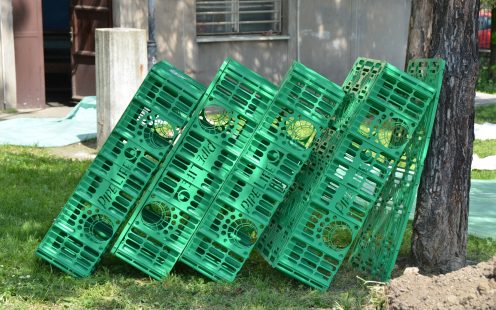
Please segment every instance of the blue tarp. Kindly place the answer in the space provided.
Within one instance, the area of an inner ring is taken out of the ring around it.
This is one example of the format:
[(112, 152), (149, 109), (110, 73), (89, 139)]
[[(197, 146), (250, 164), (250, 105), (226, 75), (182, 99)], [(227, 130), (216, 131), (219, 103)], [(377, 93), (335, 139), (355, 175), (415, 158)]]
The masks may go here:
[(20, 118), (3, 121), (0, 122), (0, 144), (9, 144), (27, 146), (52, 147), (56, 147), (68, 145), (95, 138), (97, 133), (96, 110), (96, 98), (94, 97), (85, 97), (65, 118)]
[(487, 237), (496, 238), (496, 180), (472, 180), (471, 186), (470, 199), (469, 222), (469, 233), (482, 237)]
[[(488, 237), (496, 239), (496, 180), (472, 180), (470, 193), (469, 208), (468, 230), (469, 234), (475, 235), (479, 237)], [(409, 218), (413, 220), (414, 214), (413, 210)]]

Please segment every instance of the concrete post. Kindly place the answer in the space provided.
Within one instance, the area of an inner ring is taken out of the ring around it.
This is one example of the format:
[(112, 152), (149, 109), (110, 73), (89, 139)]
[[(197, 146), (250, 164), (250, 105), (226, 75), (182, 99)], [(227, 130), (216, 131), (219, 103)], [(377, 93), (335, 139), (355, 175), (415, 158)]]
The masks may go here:
[(96, 55), (96, 84), (97, 106), (97, 144), (99, 150), (104, 143), (134, 95), (145, 76), (147, 72), (147, 47), (146, 43), (147, 39), (146, 30), (126, 28), (109, 28), (107, 29), (97, 29), (95, 41)]
[(16, 87), (16, 75), (15, 60), (14, 39), (13, 30), (12, 7), (12, 0), (0, 0), (0, 110), (7, 109), (16, 108), (17, 104)]

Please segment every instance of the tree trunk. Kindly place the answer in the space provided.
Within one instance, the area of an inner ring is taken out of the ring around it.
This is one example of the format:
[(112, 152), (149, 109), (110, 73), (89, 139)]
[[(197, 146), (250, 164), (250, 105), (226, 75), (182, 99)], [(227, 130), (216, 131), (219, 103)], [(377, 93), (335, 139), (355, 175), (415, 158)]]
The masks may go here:
[[(496, 21), (493, 23), (492, 21), (491, 26), (490, 48), (489, 70), (489, 79), (493, 81), (496, 76)], [(493, 7), (491, 11), (491, 16), (495, 16), (496, 18), (496, 7)]]
[(477, 40), (479, 0), (413, 0), (408, 51), (408, 57), (440, 57), (446, 60), (446, 69), (430, 145), (424, 168), (418, 193), (412, 240), (412, 253), (422, 272), (448, 272), (464, 266), (466, 262), (466, 252), (471, 164), (472, 158), (475, 89), (478, 69), (478, 57)]

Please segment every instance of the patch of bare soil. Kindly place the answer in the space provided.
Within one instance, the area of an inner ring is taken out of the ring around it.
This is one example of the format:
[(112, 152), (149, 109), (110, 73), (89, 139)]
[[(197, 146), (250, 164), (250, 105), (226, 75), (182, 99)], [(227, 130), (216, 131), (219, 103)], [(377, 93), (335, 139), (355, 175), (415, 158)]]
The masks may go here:
[(392, 280), (388, 288), (388, 301), (391, 309), (496, 309), (496, 256), (489, 261), (480, 263), (474, 266), (469, 266), (453, 272), (444, 275), (430, 276), (421, 275), (413, 268), (408, 268), (402, 276)]

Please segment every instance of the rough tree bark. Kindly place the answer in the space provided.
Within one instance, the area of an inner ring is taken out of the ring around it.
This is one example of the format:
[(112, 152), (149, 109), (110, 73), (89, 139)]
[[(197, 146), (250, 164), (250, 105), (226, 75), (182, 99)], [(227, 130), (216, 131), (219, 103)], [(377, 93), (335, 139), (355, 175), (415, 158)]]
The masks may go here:
[(477, 40), (479, 0), (413, 0), (410, 24), (410, 32), (407, 57), (440, 57), (446, 60), (446, 70), (430, 146), (418, 193), (412, 240), (412, 253), (422, 272), (448, 272), (464, 266), (466, 262), (466, 251), (470, 181), (470, 172), (472, 157), (475, 89), (478, 69), (478, 57)]

